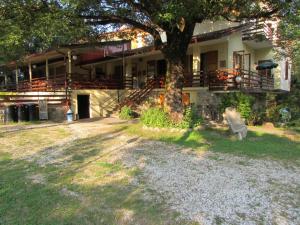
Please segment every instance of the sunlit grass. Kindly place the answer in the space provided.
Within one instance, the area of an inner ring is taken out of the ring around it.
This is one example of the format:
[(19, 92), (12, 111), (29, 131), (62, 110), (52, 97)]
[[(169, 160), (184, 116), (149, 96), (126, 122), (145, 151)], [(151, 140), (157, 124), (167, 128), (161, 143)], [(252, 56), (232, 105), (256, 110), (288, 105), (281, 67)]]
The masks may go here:
[(239, 140), (227, 130), (221, 129), (208, 129), (196, 131), (187, 131), (183, 133), (178, 132), (158, 131), (151, 131), (144, 129), (141, 124), (133, 124), (126, 127), (126, 132), (133, 135), (140, 135), (146, 138), (177, 144), (192, 148), (196, 151), (212, 151), (216, 152), (229, 153), (242, 156), (247, 156), (255, 158), (266, 158), (285, 161), (288, 162), (299, 163), (300, 157), (300, 139), (298, 135), (290, 136), (286, 136), (282, 134), (270, 133), (262, 128), (256, 131), (249, 131), (247, 138), (242, 141)]

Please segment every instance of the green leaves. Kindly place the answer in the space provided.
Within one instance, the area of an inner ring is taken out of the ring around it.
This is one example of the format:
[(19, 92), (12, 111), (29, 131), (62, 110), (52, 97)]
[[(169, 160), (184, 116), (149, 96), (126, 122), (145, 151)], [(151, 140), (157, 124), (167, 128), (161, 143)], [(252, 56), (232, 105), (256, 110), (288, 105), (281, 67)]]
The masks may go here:
[(39, 52), (49, 48), (58, 44), (65, 44), (79, 39), (89, 33), (90, 28), (85, 25), (83, 21), (76, 16), (72, 10), (61, 4), (57, 1), (47, 1), (27, 0), (23, 1), (13, 0), (6, 1), (0, 5), (0, 14), (2, 18), (0, 22), (0, 56), (6, 59), (6, 61), (20, 58), (20, 56), (34, 52)]

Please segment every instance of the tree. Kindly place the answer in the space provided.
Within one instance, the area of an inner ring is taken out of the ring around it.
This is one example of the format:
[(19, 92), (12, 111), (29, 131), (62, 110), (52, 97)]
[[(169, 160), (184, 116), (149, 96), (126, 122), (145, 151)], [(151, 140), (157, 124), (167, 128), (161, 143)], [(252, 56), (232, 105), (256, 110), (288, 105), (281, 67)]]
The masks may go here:
[[(8, 31), (4, 30), (5, 33), (14, 34), (9, 38), (5, 38), (4, 45), (7, 44), (11, 47), (11, 43), (17, 43), (17, 46), (24, 45), (19, 43), (24, 39), (29, 43), (27, 47), (43, 45), (45, 42), (47, 46), (55, 43), (55, 35), (61, 35), (59, 39), (62, 41), (77, 37), (82, 32), (74, 32), (77, 25), (79, 30), (83, 30), (87, 29), (82, 26), (83, 22), (98, 33), (103, 27), (112, 26), (119, 26), (125, 24), (138, 28), (147, 32), (153, 36), (156, 47), (160, 49), (164, 55), (168, 63), (166, 82), (165, 106), (174, 121), (181, 121), (183, 114), (182, 98), (183, 78), (183, 61), (189, 44), (193, 34), (196, 23), (201, 23), (205, 20), (215, 20), (224, 19), (232, 21), (239, 21), (270, 17), (276, 14), (280, 14), (282, 10), (288, 8), (289, 0), (209, 0), (211, 1), (203, 0), (26, 0), (22, 1), (14, 0), (8, 0), (0, 4), (0, 14), (5, 20), (1, 24), (0, 29), (5, 29), (5, 22), (10, 27)], [(161, 37), (161, 32), (165, 32), (168, 41), (164, 44)], [(41, 29), (41, 25), (45, 27), (45, 24), (53, 28), (49, 34), (48, 29)], [(32, 28), (30, 24), (37, 24)], [(1, 45), (1, 35), (0, 37), (0, 47)], [(14, 8), (16, 4), (17, 9)]]
[(284, 51), (280, 51), (285, 53), (292, 61), (292, 67), (294, 75), (299, 81), (300, 79), (300, 2), (299, 0), (295, 0), (293, 1), (292, 1), (289, 8), (284, 11), (284, 17), (282, 17), (279, 25), (279, 29), (280, 39), (278, 44), (280, 48), (280, 49), (284, 49)]
[[(209, 1), (201, 0), (124, 0), (106, 0), (102, 1), (88, 0), (77, 2), (76, 8), (80, 17), (84, 19), (89, 25), (100, 26), (111, 24), (128, 24), (132, 26), (143, 30), (151, 34), (155, 41), (156, 46), (160, 48), (168, 64), (166, 83), (165, 106), (174, 121), (178, 121), (182, 119), (183, 112), (182, 99), (183, 77), (183, 61), (189, 44), (193, 34), (196, 23), (201, 23), (205, 20), (213, 20), (224, 19), (232, 21), (240, 21), (270, 17), (280, 13), (281, 10), (288, 7), (288, 1), (260, 0), (213, 0)], [(160, 34), (166, 32), (167, 42), (163, 44)]]
[(61, 2), (51, 0), (47, 1), (39, 0), (26, 0), (22, 1), (18, 0), (0, 0), (0, 64), (11, 60), (18, 60), (20, 57), (31, 53), (40, 52), (56, 45), (63, 44), (76, 41), (83, 37), (88, 35), (91, 29), (85, 25), (83, 21), (75, 15), (71, 8)]

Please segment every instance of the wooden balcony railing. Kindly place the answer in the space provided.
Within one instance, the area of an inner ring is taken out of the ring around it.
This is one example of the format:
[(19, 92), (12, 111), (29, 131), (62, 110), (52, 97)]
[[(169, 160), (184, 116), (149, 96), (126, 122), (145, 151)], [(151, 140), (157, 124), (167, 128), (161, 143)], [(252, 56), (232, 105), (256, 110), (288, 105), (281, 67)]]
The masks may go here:
[[(244, 70), (225, 69), (221, 70), (206, 73), (200, 72), (184, 74), (184, 87), (209, 87), (210, 90), (215, 91), (223, 91), (238, 90), (255, 91), (272, 90), (274, 87), (274, 79), (272, 76), (265, 74), (259, 74), (255, 72)], [(31, 81), (19, 81), (18, 85), (14, 84), (8, 84), (1, 90), (8, 91), (17, 91), (21, 92), (36, 91), (67, 91), (67, 87), (73, 90), (88, 89), (125, 89), (124, 81), (115, 79), (105, 79), (89, 80), (83, 77), (78, 76), (74, 77), (62, 74), (62, 75), (51, 78), (47, 80), (46, 78), (36, 78)], [(152, 84), (154, 88), (165, 88), (165, 77), (154, 78)], [(236, 76), (241, 78), (241, 82), (237, 82)]]
[(253, 92), (258, 92), (270, 90), (274, 89), (274, 77), (261, 74), (259, 74), (256, 72), (245, 70), (237, 70), (231, 69), (229, 70), (221, 70), (208, 73), (209, 81), (209, 89), (213, 91), (224, 91), (237, 90)]
[(274, 34), (272, 29), (266, 22), (262, 21), (258, 21), (253, 23), (246, 29), (242, 31), (242, 40), (246, 41), (249, 40), (253, 40), (257, 39), (262, 40), (264, 39), (269, 40), (273, 40), (273, 36)]

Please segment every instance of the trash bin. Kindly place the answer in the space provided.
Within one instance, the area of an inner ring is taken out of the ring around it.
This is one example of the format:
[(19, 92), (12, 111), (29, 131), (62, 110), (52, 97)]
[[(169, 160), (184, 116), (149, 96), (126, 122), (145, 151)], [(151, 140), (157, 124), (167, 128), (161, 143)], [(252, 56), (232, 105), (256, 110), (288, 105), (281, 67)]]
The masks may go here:
[(18, 122), (24, 122), (29, 121), (29, 109), (28, 105), (22, 104), (18, 106)]
[(18, 122), (18, 107), (15, 105), (12, 105), (8, 106), (5, 110), (5, 122)]
[(67, 112), (67, 122), (72, 122), (73, 120), (73, 113), (71, 109), (70, 108)]
[(29, 116), (29, 121), (35, 121), (39, 120), (39, 113), (37, 104), (28, 104)]

